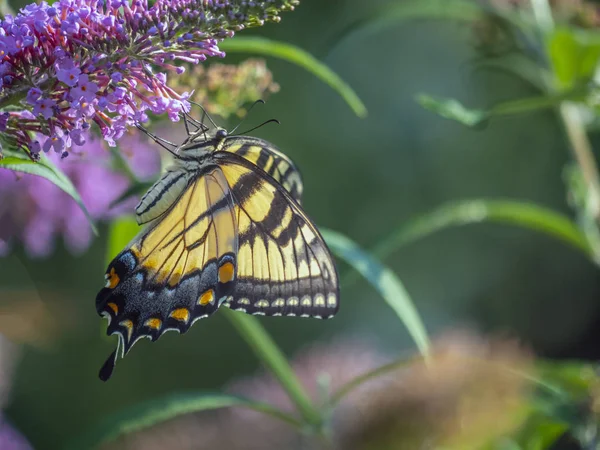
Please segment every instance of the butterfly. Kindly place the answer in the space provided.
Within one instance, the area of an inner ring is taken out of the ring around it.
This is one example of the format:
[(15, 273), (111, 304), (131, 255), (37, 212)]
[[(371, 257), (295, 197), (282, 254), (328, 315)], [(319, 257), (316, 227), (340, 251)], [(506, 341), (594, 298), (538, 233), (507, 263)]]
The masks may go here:
[[(154, 341), (170, 329), (185, 333), (198, 320), (210, 316), (223, 306), (253, 315), (314, 317), (324, 319), (333, 317), (339, 308), (339, 287), (337, 271), (330, 252), (317, 228), (301, 207), (303, 185), (300, 173), (292, 161), (272, 144), (260, 138), (231, 134), (216, 126), (211, 130), (188, 115), (184, 119), (188, 137), (178, 146), (155, 136), (150, 136), (174, 154), (174, 162), (142, 198), (135, 210), (137, 223), (146, 227), (110, 262), (105, 275), (105, 285), (96, 297), (97, 312), (108, 320), (107, 335), (118, 334), (117, 346), (102, 367), (99, 376), (104, 382), (110, 378), (118, 357), (124, 357), (136, 342), (145, 337)], [(164, 146), (166, 142), (175, 147), (175, 151)]]

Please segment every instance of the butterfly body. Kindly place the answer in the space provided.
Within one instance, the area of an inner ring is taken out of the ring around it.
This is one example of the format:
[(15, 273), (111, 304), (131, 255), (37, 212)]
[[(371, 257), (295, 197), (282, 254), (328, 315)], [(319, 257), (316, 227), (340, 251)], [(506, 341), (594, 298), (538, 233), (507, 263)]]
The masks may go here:
[(141, 338), (157, 339), (169, 329), (185, 333), (195, 321), (209, 316), (222, 306), (256, 315), (331, 318), (339, 307), (338, 277), (329, 251), (315, 226), (301, 209), (302, 182), (299, 172), (291, 161), (271, 144), (259, 138), (242, 136), (228, 136), (220, 129), (206, 138), (199, 134), (179, 146), (174, 163), (143, 197), (136, 209), (137, 222), (146, 226), (110, 264), (105, 275), (106, 283), (95, 300), (98, 313), (110, 320), (106, 333), (119, 335), (119, 346), (101, 370), (101, 379), (109, 378), (120, 349), (121, 357)]

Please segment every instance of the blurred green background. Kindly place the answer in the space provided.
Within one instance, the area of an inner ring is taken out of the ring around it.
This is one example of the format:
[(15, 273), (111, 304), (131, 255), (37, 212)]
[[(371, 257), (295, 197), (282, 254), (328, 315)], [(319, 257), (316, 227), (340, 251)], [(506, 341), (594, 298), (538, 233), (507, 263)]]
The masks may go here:
[[(480, 130), (473, 130), (425, 111), (413, 99), (420, 92), (459, 98), (466, 104), (485, 107), (504, 100), (535, 94), (535, 89), (510, 75), (477, 69), (476, 32), (464, 23), (420, 20), (402, 23), (377, 33), (338, 36), (348, 25), (386, 2), (304, 0), (295, 12), (284, 14), (282, 22), (241, 33), (262, 35), (295, 44), (324, 61), (353, 87), (369, 109), (368, 118), (359, 120), (337, 94), (312, 75), (286, 62), (267, 59), (281, 92), (271, 96), (266, 106), (256, 108), (248, 121), (255, 124), (275, 116), (282, 126), (266, 126), (253, 133), (276, 144), (296, 162), (305, 176), (305, 208), (317, 224), (339, 231), (369, 249), (410, 219), (448, 201), (484, 197), (529, 200), (569, 214), (561, 173), (570, 156), (560, 126), (551, 112), (496, 119)], [(96, 315), (94, 299), (104, 280), (107, 228), (105, 223), (91, 248), (82, 257), (73, 257), (61, 248), (48, 260), (31, 260), (19, 249), (0, 261), (0, 308), (8, 308), (21, 300), (13, 293), (29, 291), (42, 302), (44, 314), (36, 320), (53, 323), (46, 346), (25, 346), (15, 374), (15, 383), (6, 414), (37, 448), (57, 449), (75, 432), (122, 407), (166, 393), (191, 389), (215, 390), (231, 379), (254, 372), (258, 363), (247, 346), (220, 314), (199, 323), (183, 336), (171, 332), (154, 344), (143, 340), (119, 366), (108, 384), (98, 381), (97, 371), (117, 341), (104, 336), (105, 322)], [(498, 225), (479, 225), (448, 230), (401, 249), (385, 260), (404, 282), (431, 333), (462, 326), (517, 336), (540, 356), (598, 358), (600, 278), (595, 267), (580, 254), (558, 242), (526, 230)], [(414, 344), (391, 311), (367, 283), (361, 280), (342, 286), (342, 307), (336, 320), (325, 322), (286, 318), (260, 320), (288, 355), (312, 342), (345, 335), (375, 340), (381, 347), (396, 353), (412, 351)], [(236, 62), (245, 58), (234, 54), (224, 62)], [(340, 263), (342, 278), (350, 269)]]

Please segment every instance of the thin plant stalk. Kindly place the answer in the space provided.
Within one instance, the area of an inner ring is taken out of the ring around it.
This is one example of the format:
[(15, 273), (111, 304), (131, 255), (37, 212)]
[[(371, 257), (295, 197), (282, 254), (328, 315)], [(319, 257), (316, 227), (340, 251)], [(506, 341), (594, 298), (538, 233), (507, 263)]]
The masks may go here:
[[(600, 261), (600, 233), (597, 227), (597, 223), (600, 219), (600, 174), (590, 141), (578, 105), (569, 101), (562, 101), (558, 109), (558, 115), (561, 121), (572, 152), (586, 185), (587, 195), (582, 221), (582, 226), (587, 236), (596, 261)], [(531, 0), (532, 10), (536, 21), (543, 34), (543, 39), (554, 30), (554, 24), (551, 7), (548, 0)], [(594, 224), (590, 227), (586, 217), (593, 217)], [(555, 90), (554, 86), (549, 86), (549, 91)]]
[(289, 364), (285, 356), (256, 318), (245, 314), (229, 310), (224, 308), (224, 313), (233, 326), (267, 368), (272, 372), (297, 408), (307, 425), (317, 428), (321, 426), (322, 420), (321, 416), (308, 396)]

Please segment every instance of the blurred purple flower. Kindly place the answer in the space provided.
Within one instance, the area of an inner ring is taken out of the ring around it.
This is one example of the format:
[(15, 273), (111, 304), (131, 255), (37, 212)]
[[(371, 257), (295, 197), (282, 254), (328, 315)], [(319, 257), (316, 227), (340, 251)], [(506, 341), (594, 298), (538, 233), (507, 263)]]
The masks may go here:
[(19, 355), (19, 347), (12, 342), (2, 334), (0, 334), (0, 450), (32, 450), (31, 446), (23, 436), (9, 423), (1, 412), (6, 406), (9, 399), (14, 377), (14, 371)]
[(33, 450), (33, 448), (24, 437), (5, 420), (0, 416), (0, 449), (5, 450)]
[(172, 120), (177, 121), (181, 112), (189, 110), (188, 93), (178, 93), (167, 85), (166, 70), (181, 72), (172, 62), (190, 62), (196, 64), (211, 56), (225, 56), (218, 48), (219, 42), (245, 27), (261, 25), (266, 21), (279, 21), (279, 12), (292, 9), (298, 0), (233, 1), (183, 0), (156, 0), (150, 5), (148, 0), (117, 0), (108, 2), (95, 0), (61, 0), (50, 6), (45, 2), (27, 5), (16, 16), (6, 15), (0, 24), (0, 106), (14, 103), (14, 98), (26, 94), (26, 102), (22, 102), (23, 111), (11, 111), (6, 125), (5, 136), (17, 146), (29, 149), (32, 143), (31, 132), (42, 133), (56, 141), (53, 149), (68, 150), (72, 143), (65, 138), (72, 129), (82, 129), (84, 124), (95, 123), (111, 147), (134, 122), (146, 120), (145, 111), (167, 112)]
[[(6, 243), (13, 240), (21, 240), (30, 256), (41, 257), (49, 255), (52, 251), (57, 237), (62, 236), (68, 249), (76, 255), (82, 252), (91, 244), (92, 232), (86, 217), (76, 203), (69, 196), (46, 179), (32, 175), (15, 173), (5, 169), (0, 169), (0, 242), (4, 241), (4, 246), (0, 245), (0, 252), (6, 251)], [(89, 135), (85, 146), (71, 152), (69, 157), (60, 163), (60, 167), (73, 183), (93, 218), (99, 220), (106, 220), (129, 211), (134, 205), (129, 201), (111, 208), (111, 204), (125, 192), (129, 185), (127, 177), (111, 168), (111, 153), (100, 138)], [(160, 169), (160, 157), (156, 147), (149, 144), (145, 137), (141, 139), (128, 136), (129, 144), (122, 154), (125, 160), (131, 167), (133, 172), (143, 174), (140, 179), (146, 179), (156, 175)], [(55, 143), (60, 141), (42, 137), (40, 141), (43, 148), (56, 147)], [(48, 158), (56, 162), (62, 157), (58, 151), (47, 153)], [(74, 140), (80, 138), (81, 130), (76, 130), (76, 136), (71, 136)]]
[[(178, 450), (211, 450), (215, 449), (242, 450), (318, 449), (322, 447), (287, 424), (264, 414), (241, 408), (232, 408), (212, 413), (191, 414), (142, 432), (123, 437), (112, 445), (103, 446), (102, 450), (156, 450), (167, 448)], [(316, 405), (322, 405), (328, 396), (356, 377), (364, 374), (389, 361), (388, 357), (364, 339), (343, 339), (328, 345), (318, 344), (306, 349), (291, 361), (294, 371)], [(228, 392), (271, 404), (282, 410), (293, 413), (294, 407), (279, 383), (269, 374), (260, 374), (233, 382), (226, 388)], [(352, 401), (361, 393), (381, 385), (381, 378), (367, 383), (344, 399), (337, 409), (336, 414), (352, 407)]]
[[(531, 355), (515, 342), (504, 339), (487, 339), (476, 334), (459, 331), (441, 336), (433, 346), (430, 361), (426, 364), (422, 358), (408, 359), (395, 370), (371, 379), (350, 392), (332, 410), (328, 410), (327, 398), (350, 381), (385, 364), (390, 359), (362, 339), (312, 347), (292, 361), (293, 370), (327, 421), (326, 441), (298, 430), (268, 415), (240, 408), (190, 414), (122, 438), (102, 449), (155, 450), (166, 448), (177, 450), (281, 450), (324, 449), (347, 450), (406, 450), (440, 448), (455, 450), (492, 447), (491, 443), (511, 435), (528, 416), (524, 414), (529, 388), (526, 378), (516, 373), (531, 373)], [(279, 384), (269, 375), (259, 375), (230, 384), (228, 391), (275, 406), (293, 414), (292, 405)]]

